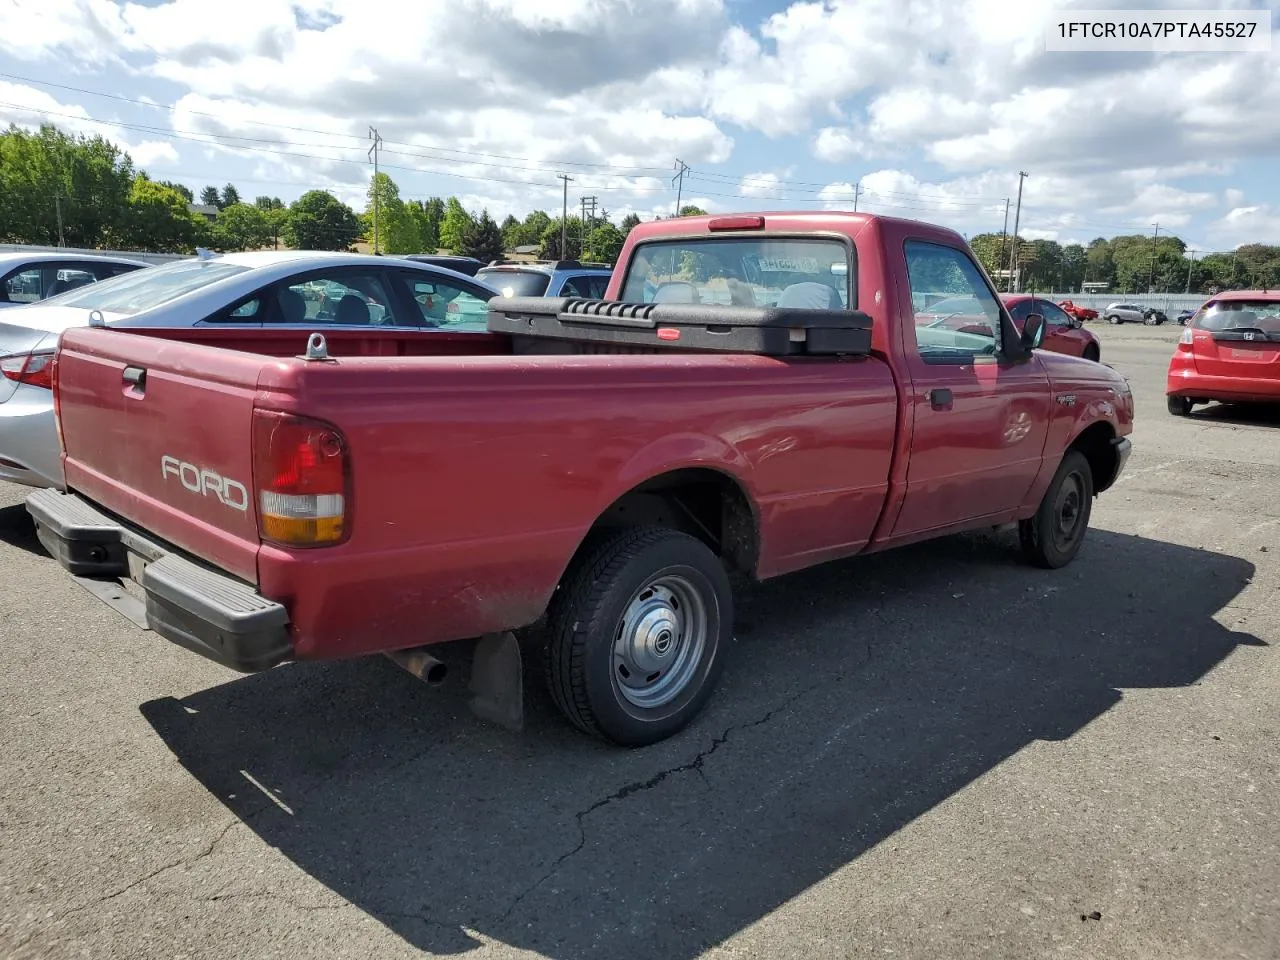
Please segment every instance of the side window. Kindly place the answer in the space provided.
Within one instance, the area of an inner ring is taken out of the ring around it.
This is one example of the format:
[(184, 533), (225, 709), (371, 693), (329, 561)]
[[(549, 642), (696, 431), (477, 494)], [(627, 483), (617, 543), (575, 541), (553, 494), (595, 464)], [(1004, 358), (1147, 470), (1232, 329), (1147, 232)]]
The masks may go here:
[(5, 301), (12, 303), (31, 303), (42, 299), (44, 283), (41, 268), (32, 268), (9, 275), (5, 280), (3, 292)]
[(973, 261), (959, 249), (944, 245), (919, 241), (907, 241), (905, 250), (912, 302), (925, 302), (940, 297), (967, 301), (972, 305), (961, 311), (942, 315), (918, 314), (914, 327), (919, 355), (928, 364), (964, 364), (984, 356), (994, 356), (999, 346), (1000, 306)]
[(1022, 300), (1010, 307), (1009, 312), (1012, 319), (1019, 324), (1023, 323), (1032, 311), (1032, 307), (1033, 301), (1027, 300)]
[(602, 275), (594, 275), (587, 278), (587, 283), (589, 292), (589, 296), (593, 299), (603, 299), (609, 282), (610, 277)]
[[(325, 324), (348, 326), (381, 325), (406, 325), (406, 319), (396, 315), (394, 303), (379, 276), (374, 272), (344, 271), (330, 276), (314, 276), (296, 282), (277, 286), (269, 296), (274, 297), (275, 310), (262, 310), (265, 322)], [(234, 321), (256, 315), (257, 309), (246, 303), (239, 311), (253, 309), (253, 314), (228, 317)]]
[(399, 274), (399, 278), (404, 283), (406, 291), (418, 308), (419, 316), (414, 318), (415, 324), (436, 328), (440, 327), (463, 331), (486, 331), (488, 313), (487, 300), (444, 280), (437, 280), (411, 274)]
[(591, 295), (587, 276), (573, 276), (566, 279), (558, 296), (584, 298), (591, 298)]
[(1046, 301), (1036, 301), (1036, 307), (1044, 316), (1046, 325), (1066, 329), (1072, 328), (1073, 324), (1068, 314), (1053, 303)]

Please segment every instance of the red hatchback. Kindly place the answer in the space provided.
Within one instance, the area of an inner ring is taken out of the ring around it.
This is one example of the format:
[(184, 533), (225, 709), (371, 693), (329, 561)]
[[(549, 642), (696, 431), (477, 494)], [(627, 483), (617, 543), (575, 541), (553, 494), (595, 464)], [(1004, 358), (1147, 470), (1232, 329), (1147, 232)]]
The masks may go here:
[(1100, 360), (1100, 348), (1098, 340), (1093, 333), (1083, 328), (1083, 322), (1069, 314), (1057, 305), (1045, 299), (1026, 294), (1008, 294), (1001, 298), (1019, 331), (1029, 315), (1039, 313), (1044, 319), (1044, 332), (1041, 348), (1052, 351), (1085, 358), (1096, 362)]
[(1204, 303), (1188, 322), (1169, 365), (1166, 389), (1169, 412), (1178, 416), (1187, 416), (1194, 405), (1212, 402), (1280, 402), (1280, 291), (1230, 291), (1216, 295)]

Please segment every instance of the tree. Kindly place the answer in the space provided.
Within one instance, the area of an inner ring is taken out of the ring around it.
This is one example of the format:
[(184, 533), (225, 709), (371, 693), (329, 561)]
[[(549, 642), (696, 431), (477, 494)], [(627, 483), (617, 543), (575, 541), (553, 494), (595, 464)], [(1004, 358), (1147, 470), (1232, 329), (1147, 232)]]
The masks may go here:
[(220, 194), (217, 187), (207, 186), (203, 188), (200, 197), (200, 204), (206, 206), (212, 206), (221, 209), (222, 203)]
[(138, 175), (132, 183), (129, 201), (130, 212), (128, 224), (121, 237), (123, 247), (159, 252), (190, 253), (202, 237), (205, 221), (191, 211), (185, 196), (170, 187), (150, 180), (144, 175)]
[(460, 251), (463, 255), (474, 257), (482, 262), (487, 263), (493, 260), (501, 259), (504, 249), (503, 235), (501, 230), (485, 208), (479, 219), (470, 223), (465, 229)]
[(589, 234), (586, 248), (583, 252), (584, 258), (593, 261), (611, 263), (616, 263), (625, 239), (625, 235), (611, 223), (606, 221), (593, 229)]
[(521, 222), (513, 214), (508, 214), (501, 226), (504, 242), (504, 249), (512, 249), (524, 243)]
[(406, 214), (412, 222), (417, 240), (417, 250), (421, 252), (434, 253), (439, 246), (439, 229), (444, 203), (435, 197), (425, 202), (420, 200), (410, 200), (405, 203)]
[(358, 216), (348, 207), (325, 190), (312, 190), (303, 194), (291, 205), (283, 227), (282, 236), (290, 247), (297, 249), (326, 250), (346, 250), (352, 246), (361, 233), (361, 226)]
[(641, 222), (639, 215), (633, 212), (626, 215), (621, 221), (620, 228), (624, 235)]
[(49, 124), (32, 133), (12, 125), (0, 135), (0, 241), (55, 245), (62, 241), (69, 246), (92, 247), (103, 245), (124, 230), (129, 212), (129, 197), (136, 171), (129, 155), (102, 137), (69, 136)]
[(1000, 234), (992, 233), (983, 233), (975, 235), (969, 239), (969, 246), (982, 266), (1002, 290), (997, 275), (998, 271), (1005, 269), (1005, 265), (1001, 263), (1001, 252), (1007, 253), (1007, 238)]
[(182, 184), (170, 181), (158, 181), (161, 185), (174, 190), (182, 195), (189, 205), (194, 202), (194, 198), (193, 191), (188, 187)]
[(266, 211), (277, 209), (285, 209), (286, 205), (279, 197), (260, 196), (255, 199), (254, 204), (258, 209)]
[(224, 208), (212, 225), (211, 240), (215, 248), (226, 252), (259, 249), (267, 245), (276, 234), (268, 212), (255, 205), (237, 203)]
[(686, 205), (681, 207), (677, 215), (681, 217), (703, 216), (707, 215), (707, 211), (694, 205)]
[(452, 252), (456, 252), (461, 249), (467, 228), (474, 225), (474, 220), (458, 199), (450, 196), (445, 203), (444, 213), (439, 232), (439, 240), (442, 247)]
[[(366, 210), (362, 216), (366, 237), (372, 244), (376, 232), (377, 247), (375, 252), (394, 254), (416, 253), (422, 250), (422, 239), (417, 225), (400, 198), (398, 185), (385, 173), (379, 172), (370, 182), (367, 192)], [(375, 211), (377, 219), (375, 232)]]
[(561, 236), (561, 218), (550, 221), (544, 229), (539, 239), (540, 247), (539, 256), (545, 259), (555, 260), (580, 258), (582, 251), (581, 241), (582, 231), (582, 222), (578, 216), (571, 216), (566, 220), (567, 249), (562, 251), (560, 246)]
[(221, 209), (240, 203), (241, 199), (236, 187), (229, 182), (223, 187), (220, 198), (219, 207)]

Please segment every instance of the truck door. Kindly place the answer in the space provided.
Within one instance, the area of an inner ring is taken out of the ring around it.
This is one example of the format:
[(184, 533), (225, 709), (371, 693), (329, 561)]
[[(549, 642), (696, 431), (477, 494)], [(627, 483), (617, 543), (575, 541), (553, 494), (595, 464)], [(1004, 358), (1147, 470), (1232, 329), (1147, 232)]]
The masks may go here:
[[(943, 529), (1012, 510), (1022, 502), (1040, 469), (1051, 409), (1049, 380), (1038, 358), (1016, 364), (998, 360), (1000, 301), (967, 251), (943, 243), (906, 240), (905, 251), (911, 298), (906, 307), (902, 343), (912, 392), (907, 409), (913, 425), (906, 494), (893, 534), (894, 538)], [(958, 312), (936, 313), (924, 305), (941, 297), (950, 303), (961, 300)]]

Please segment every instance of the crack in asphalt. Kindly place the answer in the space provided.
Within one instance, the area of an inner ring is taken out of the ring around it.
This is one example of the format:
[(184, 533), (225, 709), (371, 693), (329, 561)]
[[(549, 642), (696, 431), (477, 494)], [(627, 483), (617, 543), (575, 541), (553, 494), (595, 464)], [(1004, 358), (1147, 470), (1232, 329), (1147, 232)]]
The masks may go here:
[[(517, 896), (499, 918), (499, 922), (508, 920), (522, 902), (552, 878), (566, 863), (585, 848), (587, 839), (585, 819), (601, 808), (634, 795), (653, 789), (672, 777), (691, 771), (698, 773), (707, 783), (703, 765), (735, 733), (762, 726), (796, 702), (829, 684), (825, 681), (807, 687), (790, 696), (755, 720), (732, 725), (711, 740), (710, 744), (688, 761), (660, 771), (647, 779), (628, 783), (574, 815), (579, 838), (572, 848), (558, 857), (541, 877)], [(844, 679), (838, 676), (834, 682)]]
[(193, 865), (213, 854), (218, 846), (234, 826), (243, 822), (240, 817), (235, 817), (221, 828), (209, 843), (201, 850), (193, 856), (186, 856), (151, 871), (115, 891), (96, 898), (84, 904), (66, 909), (52, 918), (49, 923), (58, 923), (75, 914), (96, 908), (119, 897), (169, 871), (180, 867)]

